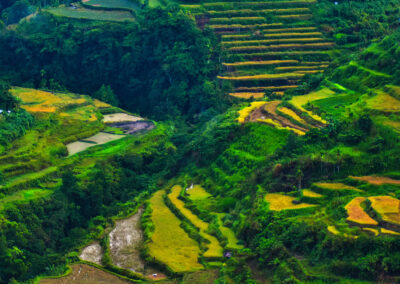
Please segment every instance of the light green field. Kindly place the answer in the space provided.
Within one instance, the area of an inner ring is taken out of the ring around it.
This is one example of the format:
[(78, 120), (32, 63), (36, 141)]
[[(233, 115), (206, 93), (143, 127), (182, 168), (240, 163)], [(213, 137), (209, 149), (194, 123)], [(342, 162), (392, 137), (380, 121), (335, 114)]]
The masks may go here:
[(119, 21), (117, 22), (129, 21), (131, 22), (135, 20), (130, 11), (116, 11), (96, 10), (88, 9), (81, 7), (74, 9), (67, 7), (63, 7), (61, 6), (59, 7), (47, 9), (47, 11), (57, 16), (72, 18), (91, 20), (106, 21)]
[(50, 190), (36, 189), (29, 189), (27, 190), (23, 190), (0, 199), (0, 211), (3, 210), (6, 205), (6, 204), (16, 202), (27, 202), (30, 200), (46, 196), (52, 193), (52, 191)]
[(228, 249), (242, 249), (243, 247), (243, 246), (238, 244), (238, 240), (234, 232), (229, 228), (224, 226), (222, 222), (222, 220), (225, 215), (224, 213), (219, 213), (215, 215), (219, 216), (218, 217), (218, 221), (220, 226), (219, 228), (222, 234), (226, 237), (228, 241), (227, 246)]
[(223, 254), (223, 250), (218, 241), (216, 237), (209, 235), (206, 231), (208, 228), (209, 224), (200, 219), (197, 215), (193, 214), (190, 210), (184, 207), (184, 202), (178, 198), (182, 189), (182, 187), (176, 184), (172, 189), (170, 194), (167, 196), (174, 205), (192, 224), (200, 230), (199, 234), (210, 242), (207, 246), (207, 250), (204, 254), (205, 257), (221, 257)]
[(194, 201), (201, 200), (205, 199), (212, 196), (211, 194), (207, 192), (204, 188), (199, 185), (194, 185), (193, 188), (190, 188), (186, 190), (186, 192), (189, 196), (190, 199)]
[(190, 238), (180, 226), (181, 222), (170, 210), (164, 203), (163, 198), (165, 191), (161, 190), (156, 192), (150, 200), (150, 205), (152, 209), (152, 220), (155, 229), (150, 242), (148, 245), (150, 255), (169, 266), (174, 272), (183, 272), (194, 271), (202, 269), (203, 267), (198, 261), (198, 257), (200, 250), (197, 242)]
[(102, 8), (100, 7), (111, 8), (118, 8), (135, 10), (139, 8), (139, 6), (136, 2), (128, 0), (83, 0), (82, 2), (87, 5), (91, 5), (92, 6)]

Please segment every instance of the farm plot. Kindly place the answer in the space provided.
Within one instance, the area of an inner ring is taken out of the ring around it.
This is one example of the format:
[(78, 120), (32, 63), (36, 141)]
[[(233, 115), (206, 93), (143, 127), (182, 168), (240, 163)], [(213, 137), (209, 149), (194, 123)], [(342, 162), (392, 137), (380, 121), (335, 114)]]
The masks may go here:
[(96, 8), (109, 8), (120, 9), (135, 10), (139, 8), (139, 6), (137, 2), (128, 0), (83, 0), (82, 3), (87, 6), (92, 6)]
[(400, 187), (400, 180), (396, 180), (391, 178), (380, 176), (364, 176), (360, 177), (350, 176), (350, 178), (361, 181), (366, 182), (370, 184), (377, 185), (389, 184), (390, 185), (399, 185)]
[(342, 193), (351, 192), (363, 192), (363, 191), (355, 187), (347, 185), (343, 183), (335, 183), (323, 182), (319, 182), (317, 183), (313, 183), (312, 186), (315, 190), (315, 191), (319, 191), (328, 193), (337, 192), (344, 192)]
[(133, 22), (135, 19), (130, 11), (116, 10), (110, 11), (101, 9), (97, 10), (85, 8), (78, 5), (77, 8), (70, 7), (66, 7), (62, 5), (58, 7), (45, 9), (50, 13), (56, 16), (62, 17), (79, 19), (83, 20), (102, 21)]
[(113, 134), (102, 132), (100, 132), (96, 134), (83, 140), (73, 142), (66, 145), (68, 152), (69, 156), (70, 156), (83, 151), (91, 147), (98, 145), (100, 145), (126, 137), (126, 135), (123, 135)]
[[(276, 94), (283, 95), (286, 90), (297, 86), (299, 81), (307, 74), (322, 73), (329, 63), (329, 57), (326, 52), (335, 45), (330, 41), (324, 38), (313, 22), (311, 11), (308, 6), (315, 1), (272, 1), (250, 2), (221, 2), (205, 3), (197, 5), (183, 5), (186, 9), (195, 11), (196, 15), (201, 15), (202, 25), (207, 24), (220, 36), (222, 44), (227, 54), (223, 64), (226, 68), (218, 78), (230, 82), (236, 90), (228, 94), (234, 97), (245, 99), (259, 99), (263, 97), (262, 93), (267, 91), (269, 87), (282, 87)], [(326, 64), (306, 65), (305, 61), (322, 61)], [(257, 91), (249, 91), (242, 88), (257, 88)]]
[(269, 203), (269, 209), (273, 211), (291, 210), (307, 208), (315, 207), (318, 205), (303, 203), (295, 204), (293, 201), (296, 199), (293, 197), (281, 194), (274, 193), (270, 193), (265, 196), (265, 200)]
[(93, 242), (95, 243), (91, 244), (83, 249), (79, 257), (81, 259), (85, 261), (92, 262), (96, 264), (101, 265), (102, 263), (102, 259), (103, 255), (102, 248), (98, 242)]
[(376, 213), (382, 218), (382, 220), (390, 225), (400, 226), (400, 200), (397, 199), (390, 196), (375, 196), (367, 198), (371, 201), (371, 206)]
[(352, 223), (360, 225), (365, 225), (374, 226), (378, 225), (378, 222), (371, 218), (364, 210), (361, 206), (361, 203), (365, 201), (367, 199), (364, 197), (356, 197), (345, 206), (348, 216), (346, 220)]
[(207, 249), (204, 254), (205, 257), (215, 258), (222, 257), (223, 251), (222, 247), (221, 247), (217, 238), (211, 235), (206, 232), (208, 230), (209, 224), (200, 219), (197, 215), (193, 214), (190, 210), (186, 208), (184, 202), (178, 198), (182, 189), (181, 186), (176, 185), (172, 188), (171, 193), (168, 194), (168, 197), (171, 202), (181, 213), (186, 218), (198, 229), (201, 236), (210, 242), (206, 245)]
[(151, 242), (148, 244), (149, 254), (157, 260), (165, 264), (175, 272), (182, 273), (180, 272), (196, 271), (202, 269), (203, 265), (198, 262), (198, 258), (200, 251), (199, 247), (196, 241), (190, 238), (184, 230), (180, 226), (181, 222), (170, 210), (165, 204), (163, 198), (165, 191), (161, 190), (156, 192), (150, 200), (150, 205), (152, 210), (151, 219), (154, 226), (154, 231), (151, 237)]

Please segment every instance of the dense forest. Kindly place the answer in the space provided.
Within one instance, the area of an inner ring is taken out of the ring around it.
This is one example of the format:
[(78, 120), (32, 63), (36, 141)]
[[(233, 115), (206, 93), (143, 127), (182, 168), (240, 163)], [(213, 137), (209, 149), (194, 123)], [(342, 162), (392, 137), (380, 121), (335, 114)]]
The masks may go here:
[(167, 283), (352, 283), (400, 281), (400, 86), (399, 76), (400, 2), (396, 0), (362, 1), (246, 1), (232, 2), (89, 0), (80, 2), (64, 1), (9, 0), (0, 2), (0, 283), (66, 283), (97, 282), (120, 283), (161, 281)]

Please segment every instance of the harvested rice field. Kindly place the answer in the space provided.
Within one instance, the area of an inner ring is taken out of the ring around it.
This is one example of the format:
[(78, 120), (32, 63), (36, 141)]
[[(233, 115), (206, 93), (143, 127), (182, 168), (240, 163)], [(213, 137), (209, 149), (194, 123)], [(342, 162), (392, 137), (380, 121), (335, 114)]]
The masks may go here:
[(302, 192), (303, 196), (313, 198), (320, 198), (324, 196), (320, 194), (315, 192), (308, 189), (303, 189)]
[(291, 210), (307, 208), (316, 207), (317, 205), (310, 204), (304, 203), (296, 204), (292, 202), (297, 199), (296, 198), (282, 194), (270, 193), (266, 195), (265, 199), (269, 204), (269, 209), (273, 211)]
[(365, 201), (367, 199), (364, 197), (356, 197), (345, 206), (348, 216), (346, 220), (353, 223), (361, 225), (365, 225), (374, 226), (378, 225), (378, 222), (371, 218), (364, 210), (361, 205), (361, 203)]
[(175, 272), (181, 272), (196, 271), (201, 269), (204, 267), (198, 261), (200, 249), (196, 241), (190, 238), (184, 230), (180, 226), (181, 222), (164, 203), (163, 196), (165, 193), (164, 189), (155, 193), (150, 200), (150, 205), (152, 210), (151, 219), (154, 226), (154, 231), (151, 237), (151, 242), (147, 245), (149, 250), (149, 254), (157, 260), (165, 264)]
[(116, 284), (127, 284), (131, 282), (118, 277), (112, 274), (86, 264), (75, 264), (71, 266), (71, 273), (66, 276), (59, 278), (54, 278), (52, 279), (48, 278), (44, 278), (39, 281), (40, 284), (107, 284), (111, 283)]
[(103, 122), (106, 123), (125, 122), (134, 122), (143, 120), (143, 118), (136, 116), (131, 115), (124, 113), (115, 113), (111, 114), (108, 114), (103, 116)]
[(400, 200), (390, 196), (373, 196), (367, 198), (370, 200), (372, 209), (381, 217), (383, 221), (389, 223), (389, 224), (400, 225)]
[(97, 242), (95, 242), (91, 244), (83, 249), (79, 257), (81, 259), (85, 261), (92, 262), (96, 264), (101, 265), (102, 263), (103, 252), (101, 247), (99, 243)]
[(340, 191), (347, 190), (361, 192), (363, 191), (359, 189), (358, 188), (341, 183), (333, 183), (321, 182), (317, 182), (319, 183), (314, 183), (313, 186), (315, 186), (317, 188), (334, 191)]
[(360, 177), (350, 176), (350, 178), (361, 181), (366, 182), (370, 184), (377, 185), (389, 184), (390, 185), (400, 185), (400, 180), (396, 180), (388, 177), (378, 176), (362, 176)]

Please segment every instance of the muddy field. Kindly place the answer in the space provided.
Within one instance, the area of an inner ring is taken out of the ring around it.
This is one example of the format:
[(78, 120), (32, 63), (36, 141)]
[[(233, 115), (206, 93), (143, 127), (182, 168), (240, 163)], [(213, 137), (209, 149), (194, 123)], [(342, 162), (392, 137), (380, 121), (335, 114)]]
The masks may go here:
[(119, 128), (124, 131), (125, 134), (134, 134), (141, 131), (145, 131), (153, 129), (155, 126), (152, 122), (148, 121), (138, 121), (134, 122), (123, 122), (111, 123), (110, 126)]
[(99, 265), (101, 265), (102, 259), (102, 253), (103, 255), (102, 249), (99, 243), (97, 242), (94, 243), (84, 248), (81, 253), (79, 257), (83, 260), (95, 263)]
[(85, 264), (76, 264), (72, 266), (72, 273), (64, 277), (55, 279), (42, 279), (38, 284), (91, 284), (102, 283), (107, 284), (105, 283), (122, 284), (131, 283), (109, 273), (105, 272), (101, 270)]
[(107, 143), (111, 141), (117, 140), (122, 138), (126, 136), (124, 135), (120, 135), (107, 133), (103, 132), (100, 132), (95, 135), (82, 140), (70, 143), (66, 145), (67, 147), (69, 156), (83, 151), (91, 147)]
[(134, 122), (138, 121), (143, 120), (143, 118), (136, 116), (131, 115), (124, 113), (113, 113), (115, 114), (110, 114), (104, 115), (103, 120), (104, 123), (126, 122)]
[(128, 269), (135, 272), (144, 273), (145, 268), (145, 264), (141, 258), (139, 248), (143, 240), (143, 234), (140, 225), (140, 219), (144, 209), (139, 209), (136, 214), (126, 219), (116, 221), (116, 227), (111, 231), (109, 236), (110, 246), (110, 253), (113, 264), (122, 268)]

